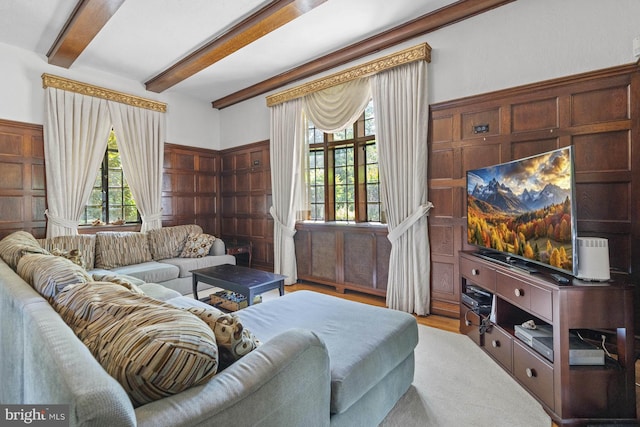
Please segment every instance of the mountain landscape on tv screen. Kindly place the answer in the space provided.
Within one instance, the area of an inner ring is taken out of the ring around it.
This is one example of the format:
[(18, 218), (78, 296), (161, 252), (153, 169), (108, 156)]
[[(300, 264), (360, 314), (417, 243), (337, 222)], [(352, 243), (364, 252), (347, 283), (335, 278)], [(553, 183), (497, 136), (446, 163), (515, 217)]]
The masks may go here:
[(571, 151), (564, 149), (517, 161), (467, 172), (467, 199), (468, 243), (475, 245), (520, 256), (566, 270), (572, 271), (572, 188)]

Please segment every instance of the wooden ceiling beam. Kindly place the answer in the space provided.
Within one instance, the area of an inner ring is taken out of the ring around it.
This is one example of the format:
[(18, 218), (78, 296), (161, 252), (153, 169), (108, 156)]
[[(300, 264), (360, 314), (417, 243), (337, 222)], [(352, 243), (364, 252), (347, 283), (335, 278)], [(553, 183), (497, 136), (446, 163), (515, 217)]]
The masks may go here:
[(48, 59), (48, 63), (66, 68), (69, 68), (98, 33), (121, 6), (125, 0), (79, 0), (76, 6), (47, 54)]
[(167, 89), (226, 57), (267, 34), (275, 30), (325, 2), (327, 0), (276, 0), (236, 25), (228, 31), (198, 49), (149, 80), (145, 84), (147, 90), (159, 93)]
[(273, 77), (212, 102), (213, 108), (222, 109), (297, 81), (331, 69), (395, 45), (410, 39), (436, 30), (514, 1), (516, 0), (461, 0), (450, 5), (424, 15), (406, 23), (364, 40), (309, 62)]

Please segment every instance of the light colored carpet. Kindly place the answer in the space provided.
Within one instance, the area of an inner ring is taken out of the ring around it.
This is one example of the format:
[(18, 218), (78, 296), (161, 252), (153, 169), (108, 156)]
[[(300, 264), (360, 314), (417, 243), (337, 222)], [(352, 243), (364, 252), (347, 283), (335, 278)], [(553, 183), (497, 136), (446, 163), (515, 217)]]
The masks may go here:
[(416, 359), (414, 382), (406, 394), (402, 397), (380, 425), (382, 427), (442, 426), (515, 427), (551, 427), (551, 419), (544, 411), (539, 403), (466, 336), (419, 325), (419, 343), (415, 351)]

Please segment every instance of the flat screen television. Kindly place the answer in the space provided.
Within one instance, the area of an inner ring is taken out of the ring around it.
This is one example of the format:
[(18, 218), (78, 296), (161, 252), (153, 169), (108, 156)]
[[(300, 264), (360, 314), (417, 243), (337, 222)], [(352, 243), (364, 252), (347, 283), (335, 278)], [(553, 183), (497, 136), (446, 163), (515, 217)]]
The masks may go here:
[(577, 275), (576, 238), (577, 240), (574, 166), (572, 146), (505, 163), (467, 171), (467, 243), (479, 247), (481, 253), (496, 260), (535, 270), (531, 263), (541, 265), (573, 275)]

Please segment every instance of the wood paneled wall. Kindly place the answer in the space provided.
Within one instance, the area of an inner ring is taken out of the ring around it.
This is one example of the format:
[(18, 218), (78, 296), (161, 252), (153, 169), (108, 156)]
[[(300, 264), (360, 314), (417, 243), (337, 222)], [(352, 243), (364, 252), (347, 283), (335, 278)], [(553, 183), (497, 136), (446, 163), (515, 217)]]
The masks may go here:
[(252, 266), (263, 267), (269, 269), (273, 268), (273, 220), (268, 211), (272, 203), (269, 145), (268, 140), (235, 148), (221, 151), (221, 235), (224, 240), (238, 239), (251, 241), (253, 248)]
[(14, 231), (23, 230), (30, 232), (39, 238), (45, 237), (46, 225), (44, 212), (46, 208), (44, 157), (43, 130), (42, 126), (4, 120), (0, 120), (0, 239)]
[[(454, 314), (459, 300), (460, 278), (457, 251), (471, 248), (466, 243), (466, 171), (528, 156), (573, 144), (575, 161), (578, 235), (583, 236), (603, 237), (609, 240), (611, 267), (637, 282), (640, 278), (640, 68), (634, 64), (539, 83), (431, 106), (428, 186), (429, 198), (435, 206), (430, 213), (430, 234), (432, 253), (432, 286), (435, 313)], [(489, 125), (489, 132), (474, 134), (474, 125)]]
[(220, 160), (218, 151), (202, 149), (171, 144), (165, 144), (162, 195), (162, 214), (163, 226), (169, 226), (194, 223), (200, 225), (205, 232), (218, 236), (220, 232), (218, 212), (220, 211), (219, 186)]

